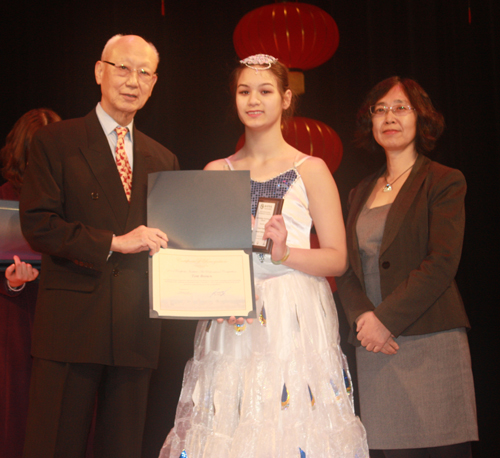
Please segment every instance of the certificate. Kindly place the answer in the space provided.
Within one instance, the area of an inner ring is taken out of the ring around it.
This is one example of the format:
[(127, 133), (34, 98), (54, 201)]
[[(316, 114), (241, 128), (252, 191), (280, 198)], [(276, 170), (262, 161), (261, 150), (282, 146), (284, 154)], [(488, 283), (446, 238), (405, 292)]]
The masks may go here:
[(277, 214), (280, 215), (281, 213), (284, 200), (277, 198), (270, 198), (260, 197), (257, 206), (254, 229), (252, 235), (252, 251), (270, 254), (272, 249), (272, 239), (263, 239), (265, 228), (265, 226), (272, 216)]
[(255, 317), (252, 253), (250, 179), (249, 171), (167, 171), (149, 174), (148, 189), (148, 226), (159, 228), (169, 237), (168, 248), (162, 249), (151, 258), (149, 272), (150, 318), (174, 318), (193, 319), (224, 318), (232, 316)]
[(152, 258), (153, 274), (152, 295), (155, 306), (152, 316), (157, 312), (157, 317), (180, 317), (184, 318), (193, 317), (198, 319), (201, 315), (206, 318), (237, 316), (248, 316), (253, 310), (253, 290), (251, 281), (249, 255), (244, 250), (181, 250), (168, 248), (159, 250)]

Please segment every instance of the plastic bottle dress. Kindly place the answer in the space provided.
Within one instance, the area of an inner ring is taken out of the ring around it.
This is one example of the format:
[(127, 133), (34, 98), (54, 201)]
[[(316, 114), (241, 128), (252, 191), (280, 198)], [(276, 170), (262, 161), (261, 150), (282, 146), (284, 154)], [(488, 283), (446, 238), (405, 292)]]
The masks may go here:
[[(187, 363), (174, 427), (169, 434), (160, 454), (160, 458), (303, 458), (363, 458), (369, 456), (364, 427), (354, 413), (351, 382), (346, 359), (340, 348), (337, 312), (329, 284), (325, 278), (312, 276), (282, 265), (273, 265), (269, 255), (254, 254), (253, 259), (258, 320), (240, 327), (212, 321), (200, 321), (196, 332), (194, 357)], [(289, 247), (309, 248), (312, 220), (309, 213), (306, 189), (298, 171), (295, 167), (266, 182), (252, 181), (252, 210), (254, 214), (259, 196), (285, 198), (282, 212), (288, 232), (287, 243)]]

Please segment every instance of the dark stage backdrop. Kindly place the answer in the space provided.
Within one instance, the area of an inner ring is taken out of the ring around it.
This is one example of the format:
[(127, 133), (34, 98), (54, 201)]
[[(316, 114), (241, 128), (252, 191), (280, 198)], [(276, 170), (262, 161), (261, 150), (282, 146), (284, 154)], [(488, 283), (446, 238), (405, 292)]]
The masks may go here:
[[(376, 82), (395, 74), (414, 78), (422, 85), (445, 116), (447, 128), (437, 147), (437, 160), (463, 171), (468, 181), (466, 238), (458, 280), (473, 327), (469, 334), (475, 378), (481, 441), (474, 446), (474, 457), (495, 457), (499, 449), (498, 380), (493, 374), (499, 362), (498, 337), (498, 239), (500, 120), (499, 35), (500, 3), (496, 0), (310, 0), (334, 17), (340, 32), (340, 46), (332, 59), (318, 68), (305, 72), (306, 93), (300, 98), (299, 115), (323, 121), (336, 130), (344, 143), (344, 159), (335, 175), (344, 205), (350, 188), (381, 164), (381, 159), (352, 147), (355, 114), (365, 94)], [(52, 108), (64, 118), (83, 116), (95, 106), (100, 93), (94, 79), (93, 68), (107, 39), (117, 33), (138, 34), (155, 43), (160, 53), (159, 79), (151, 99), (135, 119), (139, 128), (178, 154), (183, 169), (201, 169), (208, 161), (231, 154), (242, 130), (231, 114), (227, 81), (236, 59), (231, 34), (240, 18), (249, 11), (272, 2), (260, 0), (228, 1), (165, 0), (166, 16), (161, 16), (161, 0), (16, 1), (4, 2), (0, 12), (2, 103), (0, 133), (2, 141), (16, 120), (29, 109), (43, 106)], [(156, 376), (153, 387), (158, 399), (152, 404), (145, 456), (155, 456), (163, 437), (171, 427), (185, 360), (191, 355), (194, 322), (164, 322), (162, 370)], [(353, 370), (352, 350), (345, 345)]]

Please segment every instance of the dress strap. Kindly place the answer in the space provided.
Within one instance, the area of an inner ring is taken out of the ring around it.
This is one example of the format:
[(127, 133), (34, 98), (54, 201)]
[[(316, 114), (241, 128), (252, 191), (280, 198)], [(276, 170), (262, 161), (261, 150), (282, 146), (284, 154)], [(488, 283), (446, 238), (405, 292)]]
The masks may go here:
[(294, 167), (296, 168), (298, 167), (304, 162), (312, 156), (310, 156), (309, 155), (304, 157), (299, 161), (298, 162), (294, 162)]
[(229, 168), (229, 170), (234, 170), (234, 169), (230, 160), (228, 159), (230, 158), (226, 158), (224, 159), (227, 164), (227, 165)]

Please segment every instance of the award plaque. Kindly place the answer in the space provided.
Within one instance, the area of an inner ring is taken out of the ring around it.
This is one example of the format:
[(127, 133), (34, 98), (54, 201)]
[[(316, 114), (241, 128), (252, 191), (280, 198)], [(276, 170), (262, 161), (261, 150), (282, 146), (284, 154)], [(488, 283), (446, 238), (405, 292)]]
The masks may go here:
[(259, 197), (255, 219), (255, 223), (252, 235), (252, 250), (256, 252), (271, 254), (273, 240), (269, 239), (264, 240), (263, 238), (265, 226), (272, 216), (281, 214), (283, 204), (284, 200), (277, 198), (271, 198)]

